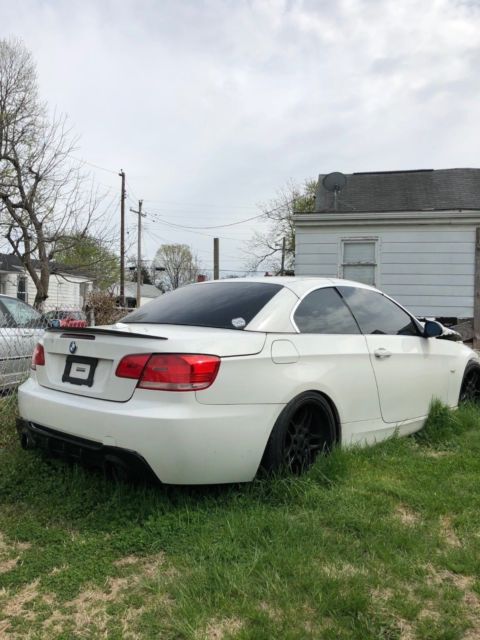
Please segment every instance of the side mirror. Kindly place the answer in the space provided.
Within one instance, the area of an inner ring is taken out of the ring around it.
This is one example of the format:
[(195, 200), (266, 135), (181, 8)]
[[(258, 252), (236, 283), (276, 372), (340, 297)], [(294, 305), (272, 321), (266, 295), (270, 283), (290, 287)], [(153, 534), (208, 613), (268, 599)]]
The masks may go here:
[(438, 337), (443, 334), (444, 328), (439, 322), (432, 320), (426, 320), (424, 326), (424, 331), (423, 335), (427, 338), (433, 338)]

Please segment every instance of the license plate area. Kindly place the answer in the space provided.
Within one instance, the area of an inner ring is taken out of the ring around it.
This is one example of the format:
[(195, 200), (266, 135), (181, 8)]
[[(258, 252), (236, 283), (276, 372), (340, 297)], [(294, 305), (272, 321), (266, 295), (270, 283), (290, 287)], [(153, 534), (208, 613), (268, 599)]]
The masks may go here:
[(62, 378), (62, 382), (66, 382), (77, 385), (83, 385), (91, 387), (93, 384), (94, 375), (99, 359), (81, 356), (69, 355), (66, 359), (65, 369)]

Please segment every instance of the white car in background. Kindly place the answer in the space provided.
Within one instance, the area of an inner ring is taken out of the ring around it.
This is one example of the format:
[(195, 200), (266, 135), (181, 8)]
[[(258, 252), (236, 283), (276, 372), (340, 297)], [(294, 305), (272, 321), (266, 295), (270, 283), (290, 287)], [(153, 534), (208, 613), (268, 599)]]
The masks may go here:
[(319, 453), (337, 444), (375, 443), (396, 433), (406, 435), (421, 428), (434, 397), (454, 408), (460, 400), (474, 400), (479, 392), (480, 366), (476, 354), (461, 343), (442, 338), (443, 326), (431, 320), (422, 325), (395, 301), (368, 285), (336, 279), (289, 277), (281, 278), (233, 279), (190, 285), (158, 298), (111, 327), (76, 329), (49, 329), (38, 344), (33, 357), (31, 377), (19, 388), (19, 433), (23, 447), (45, 447), (52, 453), (110, 468), (114, 475), (140, 474), (145, 470), (168, 484), (203, 484), (251, 481), (261, 466), (269, 470), (286, 468), (297, 474), (308, 468)]
[(1, 294), (0, 299), (0, 389), (2, 393), (13, 388), (22, 382), (28, 375), (31, 358), (35, 345), (44, 332), (49, 323), (43, 319), (40, 313), (35, 309), (21, 300)]

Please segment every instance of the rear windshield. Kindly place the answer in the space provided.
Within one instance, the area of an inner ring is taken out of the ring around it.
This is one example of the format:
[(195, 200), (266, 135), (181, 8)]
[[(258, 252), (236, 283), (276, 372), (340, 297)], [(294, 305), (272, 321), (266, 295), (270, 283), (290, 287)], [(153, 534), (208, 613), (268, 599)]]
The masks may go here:
[(145, 323), (199, 326), (242, 330), (248, 324), (283, 286), (271, 283), (245, 282), (233, 283), (223, 282), (194, 285), (190, 285), (160, 296), (145, 306), (125, 317), (121, 322), (130, 323)]

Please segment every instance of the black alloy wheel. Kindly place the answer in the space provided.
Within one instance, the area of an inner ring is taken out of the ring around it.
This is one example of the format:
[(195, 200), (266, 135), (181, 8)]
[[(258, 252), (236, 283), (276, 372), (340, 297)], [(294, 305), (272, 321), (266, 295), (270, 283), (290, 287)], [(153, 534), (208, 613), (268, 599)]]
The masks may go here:
[(326, 447), (325, 438), (318, 424), (318, 415), (315, 411), (315, 407), (309, 404), (304, 404), (292, 417), (289, 422), (285, 435), (284, 448), (284, 464), (289, 471), (295, 474), (299, 474), (310, 467), (319, 453)]
[(329, 402), (320, 394), (313, 392), (305, 392), (290, 402), (280, 415), (272, 431), (266, 447), (262, 461), (262, 466), (266, 471), (275, 472), (283, 470), (298, 475), (304, 472), (312, 465), (319, 454), (329, 451), (335, 441), (336, 433), (336, 420)]

